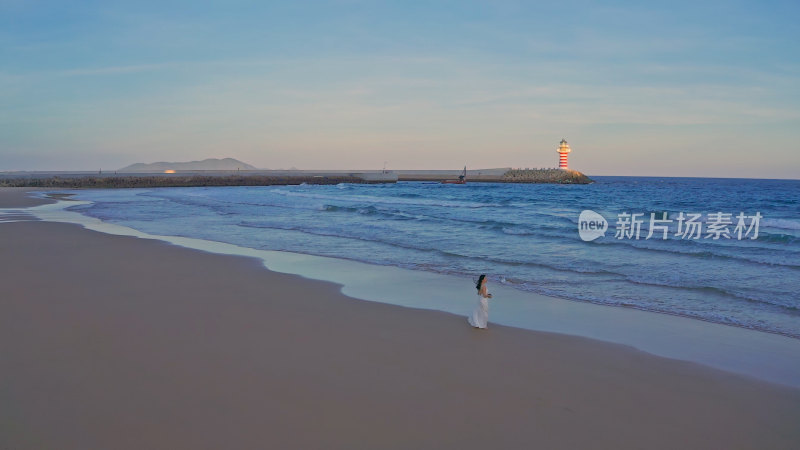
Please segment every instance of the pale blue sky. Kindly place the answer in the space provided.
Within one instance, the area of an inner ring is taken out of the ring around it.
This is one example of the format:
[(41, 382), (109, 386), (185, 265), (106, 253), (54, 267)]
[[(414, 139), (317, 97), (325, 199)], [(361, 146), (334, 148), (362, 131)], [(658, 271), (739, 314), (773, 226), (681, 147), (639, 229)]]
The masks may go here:
[(386, 160), (389, 168), (550, 167), (557, 165), (556, 145), (563, 136), (572, 144), (571, 167), (595, 175), (727, 176), (799, 178), (800, 157), (800, 2), (785, 2), (541, 2), (220, 2), (0, 1), (0, 169), (115, 169), (134, 162), (187, 160), (231, 156), (267, 168), (380, 168)]

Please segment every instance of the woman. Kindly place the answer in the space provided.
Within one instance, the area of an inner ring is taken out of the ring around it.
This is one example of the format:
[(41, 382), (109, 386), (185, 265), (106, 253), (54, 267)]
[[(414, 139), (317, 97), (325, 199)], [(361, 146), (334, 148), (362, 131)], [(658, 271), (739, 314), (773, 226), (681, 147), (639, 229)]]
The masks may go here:
[(485, 274), (481, 274), (477, 282), (476, 286), (478, 298), (478, 302), (476, 306), (468, 320), (473, 327), (482, 329), (486, 329), (488, 325), (488, 311), (489, 307), (487, 299), (492, 298), (492, 294), (488, 293), (486, 285), (488, 281)]

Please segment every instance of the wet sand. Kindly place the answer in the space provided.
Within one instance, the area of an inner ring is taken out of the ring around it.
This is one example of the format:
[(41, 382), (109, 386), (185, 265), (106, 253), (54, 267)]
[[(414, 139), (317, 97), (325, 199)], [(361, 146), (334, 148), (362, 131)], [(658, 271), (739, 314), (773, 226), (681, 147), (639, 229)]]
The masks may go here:
[[(101, 234), (74, 225), (37, 222), (0, 223), (0, 448), (26, 449), (333, 448), (614, 448), (772, 448), (797, 448), (800, 442), (800, 391), (684, 362), (656, 357), (627, 347), (577, 337), (491, 325), (486, 332), (469, 328), (464, 317), (357, 300), (342, 295), (337, 285), (264, 270), (259, 260), (215, 255), (148, 240)], [(0, 207), (29, 207), (22, 190), (0, 189)]]

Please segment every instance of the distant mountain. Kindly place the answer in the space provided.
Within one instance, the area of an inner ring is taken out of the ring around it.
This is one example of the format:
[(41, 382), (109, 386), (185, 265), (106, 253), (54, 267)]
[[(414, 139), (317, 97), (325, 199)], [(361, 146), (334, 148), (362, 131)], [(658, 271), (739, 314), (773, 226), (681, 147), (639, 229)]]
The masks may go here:
[(118, 170), (118, 172), (163, 172), (167, 170), (238, 170), (259, 170), (251, 165), (232, 158), (217, 159), (215, 158), (210, 158), (201, 161), (181, 162), (170, 162), (138, 163), (130, 165)]

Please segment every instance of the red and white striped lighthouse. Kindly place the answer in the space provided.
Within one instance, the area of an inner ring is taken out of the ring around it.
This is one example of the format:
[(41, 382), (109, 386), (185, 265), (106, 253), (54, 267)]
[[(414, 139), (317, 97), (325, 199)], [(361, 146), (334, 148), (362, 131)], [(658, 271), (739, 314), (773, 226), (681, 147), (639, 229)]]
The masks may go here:
[(568, 155), (571, 151), (570, 147), (565, 139), (562, 139), (559, 148), (556, 150), (559, 154), (559, 169), (568, 169)]

